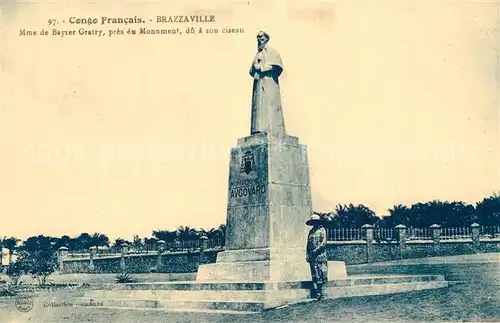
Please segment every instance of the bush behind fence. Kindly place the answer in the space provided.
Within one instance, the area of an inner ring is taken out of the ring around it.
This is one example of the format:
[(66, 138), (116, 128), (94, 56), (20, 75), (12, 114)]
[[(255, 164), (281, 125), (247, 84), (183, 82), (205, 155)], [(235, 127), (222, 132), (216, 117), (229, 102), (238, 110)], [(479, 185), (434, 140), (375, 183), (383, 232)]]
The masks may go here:
[[(380, 227), (370, 228), (373, 232), (373, 243), (396, 242), (400, 240), (401, 229), (404, 231), (404, 239), (409, 242), (414, 241), (433, 241), (437, 239), (440, 241), (457, 240), (472, 240), (472, 227), (454, 227), (442, 228), (435, 225), (434, 227), (424, 228), (405, 227), (400, 229), (396, 228), (382, 228)], [(221, 249), (225, 246), (222, 238), (204, 240), (201, 239), (171, 242), (166, 243), (162, 249), (164, 251), (196, 251), (202, 249)], [(366, 232), (367, 228), (327, 228), (327, 242), (334, 242), (366, 241)], [(479, 231), (480, 239), (500, 239), (500, 225), (498, 226), (480, 226)], [(102, 249), (96, 249), (95, 258), (120, 255), (121, 249), (118, 245), (117, 247)], [(146, 250), (136, 249), (129, 247), (126, 254), (157, 254), (158, 250)], [(67, 255), (67, 258), (84, 258), (89, 257), (89, 252), (72, 252)]]
[[(370, 225), (366, 225), (361, 228), (327, 228), (328, 242), (327, 252), (329, 260), (343, 261), (349, 264), (356, 264), (410, 258), (417, 258), (433, 256), (444, 256), (483, 252), (500, 252), (500, 226), (481, 226), (476, 223), (469, 227), (442, 228), (437, 225), (427, 228), (413, 228), (400, 225), (393, 228), (374, 228)], [(107, 251), (100, 254), (94, 247), (88, 254), (79, 253), (71, 255), (60, 253), (59, 266), (62, 273), (91, 272), (118, 272), (125, 269), (134, 272), (165, 272), (169, 273), (196, 272), (198, 264), (215, 262), (218, 253), (224, 249), (221, 239), (204, 239), (185, 241), (178, 241), (174, 243), (157, 243), (156, 250), (145, 252), (124, 246), (119, 253), (111, 254)]]

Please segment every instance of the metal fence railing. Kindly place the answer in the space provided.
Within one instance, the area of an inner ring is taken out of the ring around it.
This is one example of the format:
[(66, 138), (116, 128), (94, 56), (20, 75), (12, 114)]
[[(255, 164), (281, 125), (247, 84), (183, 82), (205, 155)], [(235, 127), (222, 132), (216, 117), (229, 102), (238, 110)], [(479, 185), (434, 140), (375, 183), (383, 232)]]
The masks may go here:
[(382, 241), (390, 241), (395, 239), (394, 229), (392, 228), (380, 228), (380, 227), (374, 229), (374, 240), (377, 241), (381, 242)]
[(481, 237), (484, 239), (496, 239), (500, 238), (500, 225), (498, 226), (485, 226), (481, 227)]
[[(470, 240), (472, 237), (472, 228), (463, 226), (463, 227), (428, 228), (405, 227), (405, 241), (430, 241), (434, 239), (434, 229), (438, 231), (436, 235), (441, 240)], [(327, 228), (327, 240), (331, 242), (352, 241), (366, 240), (365, 229), (359, 228)], [(377, 242), (390, 241), (394, 241), (399, 239), (399, 230), (395, 228), (385, 228), (375, 227), (373, 230), (373, 240)], [(480, 239), (500, 239), (500, 226), (480, 226)]]
[(467, 239), (471, 239), (472, 237), (471, 228), (469, 227), (451, 227), (449, 228), (441, 228), (441, 232), (440, 237), (441, 240), (454, 240)]
[[(398, 241), (401, 230), (404, 230), (405, 238), (406, 241), (431, 241), (438, 237), (440, 241), (461, 240), (468, 240), (472, 239), (472, 227), (465, 227), (424, 228), (406, 227), (405, 229), (373, 227), (373, 242), (391, 242)], [(183, 241), (169, 242), (165, 244), (164, 250), (169, 251), (193, 251), (203, 249), (220, 249), (224, 248), (224, 238), (212, 238), (207, 240), (197, 239)], [(366, 229), (362, 228), (327, 228), (327, 241), (333, 242), (366, 241)], [(498, 226), (481, 226), (479, 229), (480, 235), (480, 239), (500, 239), (500, 225)], [(120, 249), (116, 247), (112, 247), (105, 249), (97, 249), (95, 255), (96, 258), (115, 255), (120, 255)], [(157, 254), (157, 246), (149, 246), (147, 250), (137, 249), (131, 246), (126, 254)], [(89, 257), (89, 252), (70, 252), (67, 258), (84, 258)]]
[(419, 228), (409, 227), (407, 228), (406, 229), (406, 239), (409, 240), (431, 240), (433, 239), (432, 230), (431, 228)]
[(360, 228), (331, 228), (327, 229), (327, 240), (330, 241), (355, 241), (364, 240), (365, 238), (362, 233), (362, 229)]
[[(213, 238), (205, 241), (201, 239), (172, 242), (165, 243), (163, 251), (194, 251), (199, 250), (203, 247), (206, 249), (216, 249), (224, 247), (223, 238)], [(94, 254), (96, 259), (99, 258), (111, 256), (121, 256), (121, 248), (118, 246), (113, 246), (108, 248), (100, 248), (96, 249)], [(157, 246), (147, 246), (147, 248), (138, 248), (134, 246), (129, 246), (126, 252), (127, 255), (157, 254), (158, 250)], [(90, 251), (70, 251), (65, 257), (68, 259), (90, 258)]]

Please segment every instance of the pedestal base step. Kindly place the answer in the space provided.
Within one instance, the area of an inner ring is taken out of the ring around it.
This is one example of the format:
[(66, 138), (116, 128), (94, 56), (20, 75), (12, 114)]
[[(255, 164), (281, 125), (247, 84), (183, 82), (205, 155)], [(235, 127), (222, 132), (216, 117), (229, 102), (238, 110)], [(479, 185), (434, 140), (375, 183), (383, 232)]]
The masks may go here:
[[(86, 291), (84, 297), (80, 299), (88, 306), (93, 303), (98, 307), (112, 308), (159, 309), (166, 311), (191, 311), (247, 314), (254, 313), (288, 304), (311, 300), (311, 282), (167, 282), (165, 283), (147, 283), (111, 284), (100, 290), (92, 290)], [(328, 282), (324, 289), (324, 298), (328, 299), (397, 293), (446, 287), (449, 285), (440, 274), (426, 276), (353, 276), (343, 279), (337, 279)]]
[(169, 300), (147, 299), (123, 298), (125, 299), (115, 298), (110, 298), (100, 299), (83, 297), (82, 300), (87, 302), (87, 304), (92, 301), (97, 303), (99, 307), (129, 308), (148, 309), (155, 309), (174, 310), (178, 311), (183, 310), (191, 310), (210, 311), (214, 310), (219, 311), (226, 311), (250, 313), (257, 313), (264, 310), (264, 302), (240, 301), (232, 301), (228, 300), (224, 301), (206, 300)]
[[(262, 261), (221, 262), (209, 264), (199, 265), (196, 281), (283, 281), (307, 281), (311, 276), (309, 264), (304, 261), (294, 261), (284, 262), (272, 260), (266, 260)], [(346, 267), (344, 262), (336, 261), (328, 261), (328, 280), (342, 279), (347, 277)]]

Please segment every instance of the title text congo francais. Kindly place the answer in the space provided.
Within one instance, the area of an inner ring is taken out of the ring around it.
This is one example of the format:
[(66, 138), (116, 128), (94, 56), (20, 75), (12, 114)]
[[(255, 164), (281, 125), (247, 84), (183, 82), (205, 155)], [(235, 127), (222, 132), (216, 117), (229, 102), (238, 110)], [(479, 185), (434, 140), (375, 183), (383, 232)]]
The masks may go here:
[[(140, 17), (135, 16), (133, 17), (127, 17), (123, 18), (119, 17), (111, 17), (103, 16), (99, 18), (93, 17), (82, 18), (74, 17), (70, 17), (68, 21), (71, 24), (83, 24), (92, 25), (101, 23), (101, 25), (108, 24), (141, 24), (146, 22), (146, 20)], [(173, 15), (169, 16), (156, 16), (156, 23), (208, 23), (215, 22), (215, 15)]]

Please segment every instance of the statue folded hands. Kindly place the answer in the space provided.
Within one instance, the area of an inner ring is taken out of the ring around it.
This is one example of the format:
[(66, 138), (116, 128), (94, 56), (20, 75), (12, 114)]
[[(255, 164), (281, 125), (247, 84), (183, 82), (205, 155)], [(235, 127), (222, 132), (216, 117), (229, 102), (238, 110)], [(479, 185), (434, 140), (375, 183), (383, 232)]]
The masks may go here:
[(270, 38), (268, 34), (262, 31), (257, 35), (258, 49), (251, 66), (249, 72), (253, 79), (252, 111), (251, 122), (251, 134), (266, 132), (270, 132), (275, 134), (284, 135), (285, 131), (284, 121), (281, 102), (281, 98), (279, 82), (279, 77), (283, 70), (283, 66), (281, 58), (278, 52), (267, 45)]

